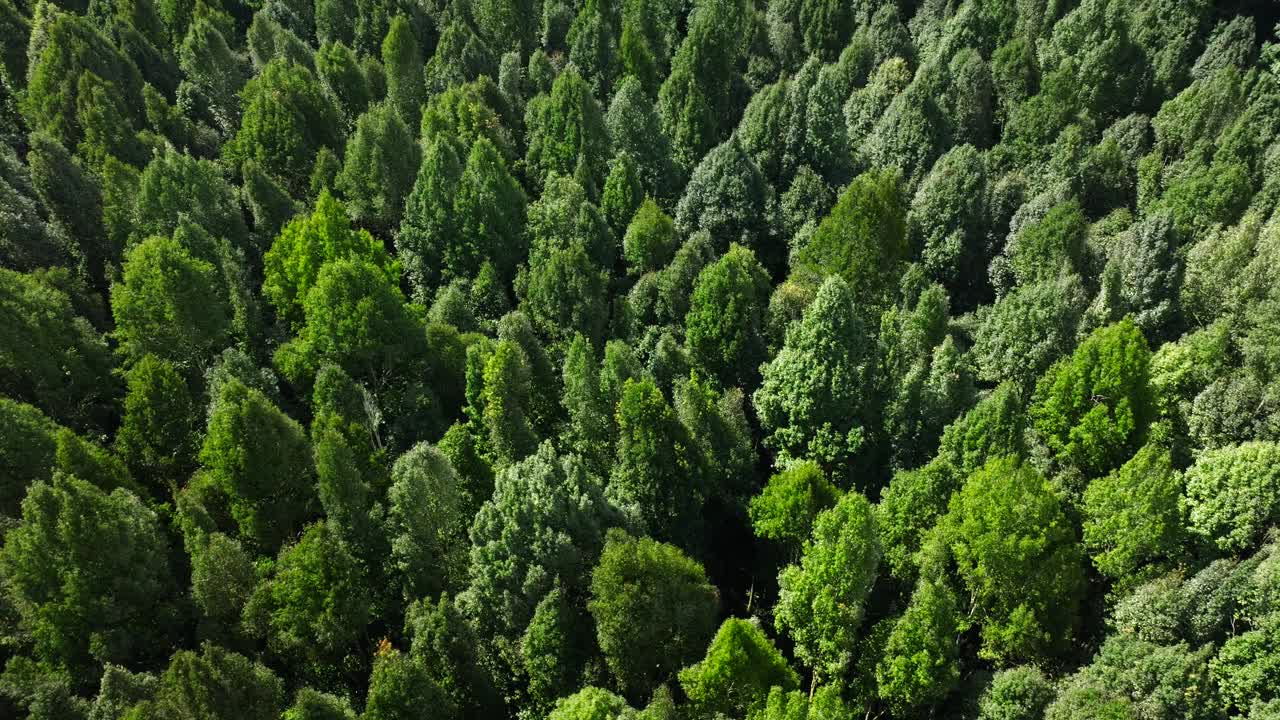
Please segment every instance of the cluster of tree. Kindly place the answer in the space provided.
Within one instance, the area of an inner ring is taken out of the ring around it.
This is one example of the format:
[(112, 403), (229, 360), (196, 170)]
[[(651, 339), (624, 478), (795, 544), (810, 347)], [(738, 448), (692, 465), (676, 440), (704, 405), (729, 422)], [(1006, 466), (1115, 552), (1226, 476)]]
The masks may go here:
[(843, 720), (856, 717), (1010, 720), (1280, 719), (1280, 92), (1280, 10), (1253, 0), (0, 0), (0, 716), (41, 720), (717, 720)]

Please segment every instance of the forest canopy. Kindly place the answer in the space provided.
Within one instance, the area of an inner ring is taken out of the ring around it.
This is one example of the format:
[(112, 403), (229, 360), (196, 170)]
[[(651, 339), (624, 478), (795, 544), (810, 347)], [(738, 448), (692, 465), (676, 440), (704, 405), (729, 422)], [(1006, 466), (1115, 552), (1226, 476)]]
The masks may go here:
[(0, 0), (0, 717), (54, 720), (1280, 720), (1280, 9), (1258, 0)]

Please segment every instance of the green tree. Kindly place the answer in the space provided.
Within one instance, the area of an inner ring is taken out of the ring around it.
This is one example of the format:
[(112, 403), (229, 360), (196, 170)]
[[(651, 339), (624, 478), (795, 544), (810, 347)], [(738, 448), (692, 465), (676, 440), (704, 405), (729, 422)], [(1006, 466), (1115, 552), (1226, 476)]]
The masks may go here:
[(955, 468), (962, 477), (966, 477), (994, 457), (1023, 454), (1023, 432), (1025, 425), (1025, 409), (1018, 387), (1011, 383), (1002, 383), (979, 401), (976, 405), (954, 421), (944, 430), (939, 447), (939, 457)]
[(8, 532), (0, 558), (5, 580), (5, 591), (22, 632), (30, 634), (36, 658), (52, 667), (76, 673), (82, 682), (91, 681), (102, 663), (145, 663), (162, 657), (178, 621), (175, 602), (177, 592), (158, 516), (131, 493), (120, 488), (109, 493), (71, 475), (57, 475), (51, 482), (39, 481), (31, 487), (23, 501), (21, 521)]
[(448, 459), (437, 449), (426, 443), (420, 443), (398, 458), (392, 468), (391, 485), (387, 495), (387, 529), (390, 546), (390, 565), (406, 599), (432, 597), (457, 584), (465, 558), (462, 553), (466, 519), (461, 513), (461, 482)]
[(548, 261), (555, 252), (575, 245), (580, 246), (601, 268), (610, 269), (615, 265), (617, 254), (617, 238), (611, 233), (604, 216), (596, 205), (590, 201), (588, 192), (580, 182), (568, 176), (551, 175), (546, 178), (542, 195), (529, 209), (527, 231), (529, 243), (529, 263), (535, 272), (538, 265)]
[(993, 459), (967, 479), (963, 487), (951, 498), (949, 511), (939, 523), (938, 538), (945, 545), (968, 596), (959, 601), (972, 609), (965, 624), (980, 625), (982, 645), (978, 655), (1006, 665), (1019, 660), (1045, 658), (1065, 649), (1077, 625), (1084, 584), (1081, 549), (1073, 527), (1066, 519), (1059, 501), (1040, 474), (1014, 457)]
[(237, 166), (250, 159), (258, 161), (266, 172), (279, 180), (294, 194), (303, 195), (317, 152), (323, 147), (334, 149), (343, 147), (338, 112), (310, 70), (287, 60), (276, 59), (269, 62), (241, 91), (243, 117), (235, 136), (223, 147), (223, 155)]
[(304, 42), (291, 28), (271, 17), (265, 11), (255, 13), (245, 33), (245, 41), (250, 59), (255, 70), (260, 70), (273, 60), (285, 61), (310, 69), (314, 61), (312, 48)]
[(1078, 326), (1090, 300), (1079, 276), (1072, 274), (1018, 288), (991, 305), (980, 307), (975, 316), (974, 344), (972, 350), (980, 379), (992, 382), (1013, 381), (1025, 387), (1034, 386), (1036, 380), (1059, 358), (1069, 352), (1074, 345)]
[(750, 389), (758, 382), (760, 364), (765, 360), (764, 333), (764, 313), (769, 293), (769, 276), (755, 259), (754, 253), (735, 243), (722, 257), (699, 273), (685, 321), (685, 339), (694, 366), (716, 379), (725, 387), (738, 386)]
[(763, 705), (772, 688), (777, 687), (787, 692), (798, 687), (800, 680), (773, 643), (754, 622), (730, 617), (720, 627), (701, 661), (679, 672), (681, 686), (699, 712), (710, 714), (719, 713), (732, 717), (743, 717), (756, 707)]
[(405, 200), (411, 190), (421, 162), (420, 151), (407, 124), (390, 104), (378, 104), (360, 116), (347, 145), (343, 168), (335, 180), (336, 188), (346, 197), (353, 220), (386, 233), (398, 226), (404, 211)]
[(87, 440), (68, 429), (58, 429), (54, 436), (55, 446), (54, 463), (52, 469), (57, 472), (75, 476), (93, 484), (106, 493), (118, 488), (124, 488), (139, 496), (144, 494), (141, 488), (132, 481), (124, 464), (116, 457), (103, 448)]
[(527, 201), (524, 191), (508, 171), (506, 164), (496, 147), (486, 138), (480, 137), (471, 147), (459, 183), (454, 206), (455, 221), (457, 225), (456, 239), (446, 247), (442, 263), (454, 277), (474, 277), (485, 260), (493, 262), (505, 280), (514, 277), (517, 258), (523, 257), (525, 245), (523, 240)]
[(611, 155), (601, 107), (592, 94), (588, 85), (572, 66), (557, 75), (549, 95), (540, 95), (529, 101), (525, 117), (528, 147), (524, 162), (535, 185), (545, 183), (550, 173), (578, 179), (591, 197), (598, 197), (607, 175), (607, 163)]
[(125, 395), (122, 422), (115, 439), (116, 451), (135, 473), (150, 480), (154, 487), (165, 481), (175, 484), (182, 475), (192, 467), (196, 451), (196, 404), (187, 383), (173, 363), (152, 355), (146, 355), (133, 364), (126, 375), (127, 390)]
[(317, 76), (347, 126), (363, 113), (373, 99), (369, 80), (365, 75), (358, 58), (351, 48), (340, 41), (328, 41), (322, 43), (317, 50), (315, 59)]
[(244, 610), (245, 624), (255, 633), (265, 637), (270, 648), (305, 668), (304, 674), (320, 678), (332, 677), (336, 666), (364, 635), (364, 629), (370, 618), (369, 587), (358, 563), (325, 522), (310, 525), (296, 542), (281, 549), (270, 578), (259, 584)]
[(145, 720), (160, 720), (164, 718), (276, 718), (284, 707), (284, 689), (282, 681), (265, 665), (206, 641), (197, 652), (182, 649), (173, 655), (166, 670), (161, 675), (154, 699), (137, 705), (127, 717)]
[(519, 344), (512, 340), (499, 342), (483, 366), (483, 421), (488, 433), (488, 446), (492, 449), (496, 466), (504, 466), (518, 461), (537, 450), (538, 438), (528, 416), (532, 403), (531, 396), (529, 362)]
[(546, 337), (557, 343), (564, 342), (577, 333), (584, 333), (595, 343), (603, 339), (608, 317), (607, 297), (608, 271), (597, 264), (582, 244), (574, 243), (567, 247), (555, 249), (533, 264), (524, 276), (520, 291), (520, 306)]
[(1065, 272), (1079, 272), (1083, 269), (1087, 224), (1078, 201), (1072, 200), (1054, 206), (1040, 219), (1025, 226), (1011, 236), (1006, 251), (1008, 266), (1018, 284), (1023, 285), (1053, 278)]
[(185, 78), (178, 91), (180, 98), (188, 101), (200, 110), (200, 114), (224, 135), (230, 135), (238, 126), (241, 118), (239, 93), (246, 81), (244, 69), (216, 22), (209, 18), (197, 18), (192, 21), (177, 50), (178, 64)]
[(924, 287), (913, 301), (910, 296), (916, 291), (904, 289), (903, 305), (890, 308), (880, 318), (880, 380), (886, 401), (882, 410), (884, 434), (891, 447), (894, 464), (896, 468), (917, 467), (933, 454), (946, 425), (972, 403), (975, 392), (972, 366), (953, 335), (948, 332), (949, 316), (949, 300), (941, 285)]
[(600, 367), (591, 344), (583, 334), (576, 334), (570, 344), (564, 359), (563, 376), (564, 391), (561, 402), (568, 417), (564, 435), (566, 448), (580, 456), (598, 473), (604, 473), (609, 466), (613, 437), (609, 430), (611, 424), (610, 413), (601, 390)]
[(188, 371), (201, 372), (216, 353), (228, 345), (231, 315), (217, 269), (211, 264), (193, 256), (175, 240), (156, 235), (133, 247), (126, 256), (122, 281), (112, 287), (111, 303), (122, 354), (134, 362), (147, 355), (154, 355)]
[(1069, 360), (1064, 360), (1048, 372), (1037, 385), (1029, 415), (1032, 426), (1057, 460), (1067, 466), (1076, 468), (1087, 477), (1098, 477), (1117, 467), (1139, 447), (1151, 415), (1150, 392), (1148, 388), (1150, 353), (1146, 341), (1129, 318), (1119, 323), (1097, 330), (1081, 343)]
[(260, 392), (232, 378), (220, 385), (211, 405), (207, 432), (199, 458), (215, 486), (225, 495), (230, 514), (243, 537), (265, 552), (273, 552), (313, 512), (314, 496), (310, 446), (301, 427), (277, 408)]
[(0, 325), (0, 392), (13, 399), (35, 404), (56, 420), (80, 429), (105, 421), (105, 404), (114, 394), (111, 353), (103, 339), (84, 318), (76, 313), (67, 294), (41, 281), (38, 277), (0, 268), (0, 314), (9, 319)]
[(456, 711), (443, 691), (431, 677), (426, 664), (416, 656), (393, 649), (381, 649), (375, 658), (368, 686), (369, 690), (364, 712), (361, 717), (365, 720), (406, 720), (420, 715), (424, 708), (432, 708), (432, 712), (446, 718), (452, 718)]
[(1054, 687), (1039, 668), (1033, 665), (1022, 665), (997, 672), (979, 700), (979, 719), (984, 720), (1021, 720), (1031, 717), (1042, 717), (1045, 709), (1054, 699)]
[(321, 194), (312, 213), (290, 220), (263, 256), (264, 274), (262, 293), (274, 306), (280, 318), (295, 329), (300, 328), (304, 320), (304, 305), (324, 266), (331, 261), (346, 259), (365, 260), (380, 268), (390, 282), (398, 282), (399, 268), (391, 259), (382, 244), (374, 239), (367, 231), (355, 229), (341, 204), (326, 192)]
[(457, 227), (453, 212), (454, 202), (462, 172), (462, 167), (452, 142), (445, 138), (435, 138), (427, 142), (414, 184), (407, 198), (403, 218), (395, 240), (397, 255), (404, 268), (415, 298), (426, 298), (441, 281), (451, 279), (452, 269), (442, 264)]
[(1173, 468), (1169, 452), (1149, 443), (1115, 472), (1091, 482), (1085, 490), (1081, 510), (1084, 517), (1083, 540), (1100, 572), (1117, 581), (1132, 577), (1147, 563), (1174, 560), (1179, 554), (1184, 541), (1183, 514), (1180, 506), (1183, 489), (1182, 477)]
[(1253, 546), (1260, 534), (1280, 516), (1280, 494), (1277, 483), (1275, 458), (1280, 454), (1280, 446), (1270, 442), (1254, 441), (1205, 451), (1186, 472), (1185, 502), (1187, 507), (1187, 521), (1191, 531), (1224, 552), (1237, 552)]
[[(844, 98), (830, 98), (830, 102), (811, 102), (810, 95), (817, 101), (818, 79), (823, 75), (821, 62), (815, 57), (810, 59), (791, 77), (781, 79), (761, 89), (746, 107), (736, 134), (769, 181), (777, 188), (788, 186), (803, 163), (822, 171), (837, 164), (825, 155), (837, 153), (853, 158), (847, 147), (837, 151), (824, 145), (833, 141), (843, 146), (842, 137), (847, 135), (846, 124), (840, 116), (834, 128), (824, 128), (835, 136), (818, 138), (819, 127), (810, 128), (810, 111), (830, 110), (839, 115), (839, 104)], [(815, 135), (810, 142), (811, 129)], [(844, 175), (844, 167), (838, 173)]]
[(744, 27), (749, 13), (734, 0), (706, 0), (690, 18), (689, 29), (672, 60), (671, 71), (659, 90), (658, 105), (662, 129), (672, 143), (674, 160), (682, 167), (690, 170), (706, 152), (722, 142), (734, 124), (737, 114), (734, 101), (731, 69), (735, 68), (745, 51), (748, 35)]
[[(435, 47), (435, 52), (427, 62), (424, 71), (427, 94), (444, 92), (447, 88), (465, 83), (485, 75), (492, 77), (496, 74), (497, 59), (501, 54), (501, 44), (494, 44), (476, 34), (461, 12), (452, 13), (445, 23)], [(513, 0), (495, 0), (489, 5), (508, 3)]]
[(905, 218), (906, 210), (899, 177), (891, 172), (874, 171), (860, 175), (844, 190), (832, 211), (820, 224), (809, 239), (794, 251), (792, 269), (822, 274), (838, 274), (847, 282), (857, 306), (872, 312), (888, 304), (907, 255)]
[(297, 691), (293, 704), (282, 714), (282, 720), (356, 720), (356, 714), (348, 700), (337, 696), (307, 688), (303, 688)]
[(744, 151), (736, 135), (709, 151), (696, 166), (681, 198), (675, 214), (677, 229), (686, 236), (701, 230), (709, 231), (718, 251), (726, 250), (731, 243), (737, 243), (753, 250), (765, 266), (777, 270), (782, 263), (775, 237), (778, 222), (776, 198), (773, 190), (754, 162)]
[(277, 349), (274, 360), (283, 375), (298, 387), (309, 387), (321, 367), (328, 362), (338, 365), (354, 379), (371, 388), (389, 419), (389, 433), (395, 442), (411, 443), (440, 422), (438, 402), (427, 384), (431, 369), (427, 337), (420, 318), (407, 306), (398, 286), (393, 284), (383, 269), (362, 260), (344, 259), (324, 264), (313, 288), (309, 291), (304, 311), (306, 321), (296, 338)]
[(802, 29), (805, 51), (831, 60), (846, 46), (853, 32), (856, 22), (865, 22), (869, 19), (864, 8), (871, 3), (855, 3), (835, 2), (831, 0), (802, 0), (799, 4), (798, 15), (799, 25)]
[(11, 2), (6, 2), (0, 9), (0, 20), (6, 32), (6, 41), (0, 54), (0, 70), (6, 79), (6, 83), (14, 87), (19, 87), (22, 80), (25, 80), (27, 59), (26, 50), (29, 43), (30, 27), (30, 20), (25, 9)]
[(861, 448), (863, 435), (863, 414), (869, 347), (851, 286), (837, 275), (825, 281), (799, 323), (788, 333), (786, 343), (776, 356), (762, 368), (763, 381), (753, 397), (762, 427), (766, 433), (765, 444), (778, 452), (778, 463), (784, 465), (794, 459), (814, 460), (840, 484), (848, 481), (849, 465)]
[(1178, 253), (1179, 239), (1171, 217), (1165, 213), (1147, 218), (1120, 236), (1119, 241), (1110, 254), (1104, 273), (1104, 284), (1110, 276), (1118, 280), (1119, 307), (1115, 311), (1132, 314), (1134, 322), (1152, 341), (1167, 338), (1176, 327), (1179, 313), (1178, 291), (1182, 283), (1182, 271)]
[[(8, 269), (26, 271), (69, 264), (70, 258), (66, 241), (55, 224), (49, 223), (40, 209), (40, 199), (32, 186), (33, 178), (14, 150), (0, 150), (0, 205), (7, 219), (5, 236), (0, 239), (0, 259)], [(116, 161), (115, 166), (128, 167)]]
[(130, 130), (140, 124), (143, 105), (141, 93), (142, 83), (137, 67), (86, 17), (73, 12), (60, 12), (51, 5), (43, 9), (41, 17), (35, 19), (29, 46), (25, 96), (22, 102), (23, 113), (31, 129), (46, 132), (67, 147), (77, 147), (85, 137), (84, 118), (78, 110), (84, 100), (92, 106), (93, 99), (80, 97), (81, 89), (94, 89), (94, 82), (85, 83), (81, 80), (87, 74), (112, 85), (118, 96), (99, 99), (114, 100), (123, 113), (119, 116), (96, 119), (106, 122), (98, 128), (103, 131)]
[(342, 169), (341, 162), (329, 147), (324, 146), (316, 154), (315, 161), (308, 179), (308, 193), (307, 197), (315, 199), (320, 197), (325, 191), (332, 191), (335, 183), (335, 179)]
[(947, 513), (949, 498), (962, 484), (966, 476), (943, 460), (937, 459), (915, 470), (897, 470), (888, 485), (881, 490), (879, 502), (876, 506), (877, 529), (884, 554), (883, 560), (891, 576), (905, 583), (916, 581), (922, 559), (920, 554), (930, 531), (941, 517)]
[(590, 83), (596, 96), (606, 99), (611, 95), (613, 84), (620, 70), (619, 37), (621, 30), (618, 9), (612, 0), (587, 0), (578, 11), (566, 37), (569, 50), (568, 56), (571, 63), (580, 70)]
[(20, 511), (20, 504), (29, 487), (37, 481), (50, 479), (56, 451), (55, 437), (59, 426), (35, 407), (4, 398), (0, 400), (0, 461), (5, 469), (4, 482), (0, 487), (0, 516), (7, 518), (16, 517)]
[(779, 597), (774, 613), (778, 630), (787, 633), (795, 643), (796, 655), (813, 670), (815, 687), (821, 677), (837, 677), (851, 664), (858, 630), (864, 618), (864, 603), (874, 582), (881, 555), (872, 507), (863, 495), (852, 491), (845, 494), (835, 506), (818, 514), (811, 539), (805, 547), (799, 563), (786, 567), (779, 575)]
[(510, 50), (518, 50), (525, 52), (531, 49), (534, 44), (533, 29), (536, 25), (531, 20), (535, 15), (535, 5), (527, 0), (484, 0), (473, 5), (472, 10), (479, 33), (499, 52)]
[(428, 320), (434, 325), (447, 325), (462, 331), (474, 331), (478, 326), (470, 300), (467, 281), (459, 279), (441, 287), (435, 295), (428, 313)]
[[(915, 188), (945, 148), (950, 120), (943, 105), (944, 97), (940, 97), (935, 88), (945, 75), (942, 67), (926, 66), (909, 84), (889, 102), (883, 113), (875, 122), (862, 144), (863, 156), (872, 167), (895, 168), (900, 172), (908, 188)], [(965, 89), (957, 81), (952, 85), (957, 91)], [(856, 148), (860, 145), (851, 139), (851, 145)]]
[(1241, 711), (1246, 708), (1257, 708), (1278, 698), (1274, 687), (1270, 680), (1280, 668), (1277, 653), (1280, 648), (1280, 615), (1273, 614), (1261, 622), (1258, 627), (1227, 640), (1209, 666), (1210, 675), (1218, 685), (1222, 709), (1229, 712), (1233, 710)]
[(846, 121), (846, 130), (851, 146), (858, 147), (868, 139), (878, 120), (884, 116), (896, 97), (900, 95), (909, 85), (913, 75), (907, 59), (897, 53), (876, 59), (877, 63), (865, 86), (852, 93), (843, 108)]
[(243, 202), (249, 209), (252, 216), (254, 233), (260, 238), (274, 238), (288, 221), (292, 219), (299, 211), (299, 206), (277, 182), (260, 169), (257, 163), (249, 162), (241, 169), (244, 180), (242, 195)]
[(982, 299), (990, 251), (987, 236), (990, 225), (987, 170), (982, 154), (970, 144), (954, 148), (940, 158), (923, 180), (911, 201), (906, 218), (907, 233), (912, 247), (921, 252), (923, 265), (931, 277), (945, 286), (956, 305), (961, 308), (973, 307)]
[(1091, 664), (1062, 681), (1057, 698), (1045, 711), (1046, 720), (1092, 717), (1141, 717), (1148, 712), (1157, 717), (1211, 718), (1222, 716), (1215, 710), (1211, 676), (1212, 646), (1193, 649), (1182, 643), (1162, 647), (1141, 640), (1128, 633), (1117, 633), (1105, 642)]
[(610, 171), (604, 183), (600, 204), (601, 210), (615, 236), (622, 236), (645, 197), (645, 191), (639, 175), (639, 168), (629, 154), (624, 152), (615, 155), (610, 164)]
[(557, 701), (555, 706), (548, 715), (548, 720), (616, 720), (626, 715), (631, 709), (626, 700), (605, 689), (592, 686), (588, 686)]
[(698, 654), (712, 636), (718, 601), (717, 589), (707, 581), (700, 564), (686, 556), (677, 547), (645, 538), (634, 538), (617, 529), (610, 531), (598, 564), (591, 573), (591, 599), (588, 606), (596, 624), (598, 642), (610, 670), (628, 696), (642, 699)]
[(454, 597), (442, 593), (438, 601), (424, 600), (409, 605), (406, 609), (405, 632), (411, 639), (411, 654), (425, 662), (431, 675), (464, 717), (482, 717), (492, 713), (501, 713), (505, 709), (502, 700), (497, 694), (487, 656), (473, 627), (459, 609)]
[(220, 532), (212, 532), (193, 545), (191, 556), (191, 596), (201, 614), (201, 629), (205, 634), (238, 637), (234, 631), (240, 627), (243, 612), (259, 581), (253, 560), (240, 542)]
[[(387, 101), (407, 127), (415, 127), (419, 122), (425, 96), (422, 52), (411, 23), (404, 15), (397, 15), (391, 22), (381, 46), (382, 63), (386, 71)], [(406, 142), (395, 146), (402, 150), (412, 143)]]
[[(167, 151), (154, 157), (146, 166), (138, 180), (138, 186), (127, 198), (132, 217), (132, 243), (153, 235), (171, 236), (183, 225), (191, 224), (201, 228), (214, 238), (227, 241), (235, 248), (248, 248), (248, 234), (237, 190), (222, 176), (222, 171), (216, 163), (173, 151)], [(198, 253), (191, 247), (194, 254), (209, 262), (214, 262), (213, 250)]]
[(949, 131), (951, 142), (957, 144), (966, 143), (983, 149), (991, 143), (993, 131), (994, 82), (990, 65), (984, 60), (982, 52), (974, 48), (964, 48), (951, 58), (946, 70), (951, 87), (949, 92), (942, 98), (942, 110), (949, 115)]
[(437, 444), (438, 449), (447, 457), (463, 482), (463, 517), (473, 518), (483, 502), (492, 496), (494, 485), (494, 471), (488, 460), (481, 455), (481, 445), (466, 425), (456, 421), (445, 433)]
[(824, 475), (820, 467), (813, 462), (799, 462), (772, 476), (760, 494), (751, 499), (749, 510), (752, 523), (757, 535), (786, 545), (797, 559), (802, 548), (811, 536), (816, 519), (824, 511), (836, 505), (841, 493)]
[(89, 277), (96, 288), (106, 290), (105, 275), (107, 263), (119, 262), (119, 252), (108, 243), (102, 227), (102, 194), (96, 182), (57, 140), (37, 132), (30, 136), (31, 146), (27, 159), (30, 169), (31, 183), (40, 199), (48, 209), (56, 225), (74, 239), (79, 253), (84, 259)]
[(499, 87), (486, 75), (473, 81), (453, 86), (431, 97), (423, 111), (421, 133), (424, 143), (439, 138), (450, 139), (469, 149), (479, 137), (486, 137), (501, 153), (505, 161), (510, 163), (516, 160), (515, 142), (512, 136), (512, 130), (502, 111), (506, 102)]
[(559, 587), (554, 587), (539, 603), (521, 640), (520, 648), (525, 670), (528, 675), (529, 691), (534, 707), (551, 709), (558, 699), (571, 695), (573, 688), (580, 687), (584, 666), (595, 650), (592, 624), (582, 608), (565, 596)]
[(634, 275), (657, 271), (666, 266), (674, 254), (678, 246), (678, 236), (673, 221), (652, 198), (647, 197), (634, 213), (627, 226), (623, 238), (623, 253), (628, 265), (628, 272)]
[[(746, 409), (746, 396), (739, 387), (718, 391), (712, 383), (691, 373), (688, 377), (673, 377), (671, 382), (673, 403), (678, 418), (687, 431), (703, 468), (706, 486), (705, 493), (712, 511), (725, 510), (737, 520), (741, 518), (740, 508), (747, 497), (756, 487), (756, 465), (758, 460)], [(661, 342), (654, 354), (662, 351)], [(651, 365), (658, 361), (651, 358)]]
[(913, 709), (939, 702), (953, 689), (960, 679), (956, 633), (960, 620), (955, 594), (944, 582), (923, 578), (916, 586), (906, 611), (895, 621), (876, 669), (876, 678), (879, 696), (899, 713), (906, 713)]
[(808, 695), (802, 691), (796, 690), (788, 692), (779, 687), (774, 687), (769, 693), (765, 704), (746, 716), (751, 720), (803, 720), (810, 716), (810, 705)]
[(627, 380), (616, 409), (617, 432), (616, 454), (607, 489), (609, 499), (640, 528), (656, 539), (673, 542), (684, 548), (700, 548), (702, 541), (702, 505), (705, 481), (701, 464), (687, 430), (679, 421), (671, 405), (651, 380)]
[(656, 198), (668, 198), (678, 191), (678, 172), (673, 160), (671, 143), (665, 133), (659, 113), (652, 100), (651, 91), (647, 91), (636, 78), (629, 75), (623, 78), (616, 89), (605, 116), (605, 124), (615, 154), (625, 153), (634, 159), (640, 179), (646, 193)]
[[(378, 580), (377, 570), (387, 551), (385, 534), (376, 522), (382, 508), (374, 508), (372, 497), (374, 490), (364, 476), (368, 461), (357, 457), (355, 450), (337, 426), (342, 421), (329, 414), (324, 421), (313, 424), (312, 434), (317, 480), (317, 496), (324, 511), (329, 530), (367, 569), (372, 584)], [(380, 487), (383, 481), (380, 472), (378, 477), (372, 478)]]
[[(458, 598), (460, 608), (475, 624), (478, 636), (490, 638), (511, 663), (520, 653), (517, 645), (537, 606), (558, 580), (563, 591), (577, 594), (584, 591), (583, 582), (599, 555), (606, 527), (616, 524), (616, 517), (605, 501), (599, 480), (589, 474), (585, 465), (574, 455), (558, 457), (550, 443), (543, 443), (535, 454), (497, 472), (493, 496), (484, 503), (471, 526), (469, 586)], [(539, 503), (528, 503), (530, 497), (541, 498)]]

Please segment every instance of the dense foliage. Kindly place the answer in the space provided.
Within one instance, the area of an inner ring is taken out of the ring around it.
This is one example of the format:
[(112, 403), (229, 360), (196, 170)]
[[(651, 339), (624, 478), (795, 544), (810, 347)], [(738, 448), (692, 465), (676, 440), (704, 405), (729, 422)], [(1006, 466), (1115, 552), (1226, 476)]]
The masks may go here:
[(39, 720), (1075, 720), (1276, 720), (1280, 715), (1280, 9), (1258, 0), (0, 0), (0, 717)]

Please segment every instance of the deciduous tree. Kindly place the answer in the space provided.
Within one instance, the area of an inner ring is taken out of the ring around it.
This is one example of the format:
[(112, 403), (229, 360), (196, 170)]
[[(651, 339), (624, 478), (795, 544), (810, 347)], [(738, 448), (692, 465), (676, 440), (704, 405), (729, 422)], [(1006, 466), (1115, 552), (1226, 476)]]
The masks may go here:
[(743, 716), (764, 703), (772, 688), (778, 687), (785, 691), (797, 688), (800, 680), (773, 643), (754, 622), (737, 618), (728, 618), (720, 627), (701, 661), (679, 672), (681, 686), (699, 712), (724, 714), (730, 716)]
[(871, 504), (859, 493), (850, 491), (833, 507), (819, 514), (815, 522), (812, 538), (805, 548), (798, 564), (789, 565), (779, 574), (779, 599), (775, 609), (775, 620), (779, 630), (789, 635), (796, 644), (796, 655), (815, 672), (815, 678), (839, 676), (852, 662), (854, 648), (865, 613), (863, 605), (875, 580), (881, 554)]
[(41, 481), (32, 486), (23, 502), (21, 522), (8, 532), (0, 559), (6, 581), (4, 589), (22, 630), (30, 634), (38, 660), (77, 674), (81, 683), (95, 676), (102, 663), (143, 663), (162, 658), (178, 620), (175, 602), (177, 590), (158, 517), (128, 490), (118, 489), (108, 493), (74, 476), (59, 475), (50, 482)]
[(647, 538), (635, 538), (620, 530), (612, 530), (609, 535), (599, 562), (591, 574), (591, 597), (589, 608), (596, 624), (598, 641), (608, 667), (628, 696), (642, 699), (701, 651), (713, 634), (718, 598), (717, 589), (707, 581), (700, 564), (686, 556), (677, 547)]
[(867, 381), (868, 343), (850, 285), (838, 276), (825, 281), (799, 323), (788, 332), (786, 343), (776, 356), (762, 368), (763, 381), (753, 397), (762, 427), (766, 433), (765, 444), (777, 451), (781, 465), (793, 459), (812, 459), (841, 482), (848, 482), (851, 462), (861, 448), (865, 422), (862, 409), (865, 398), (861, 391)]
[(993, 459), (972, 475), (951, 499), (949, 512), (939, 523), (938, 538), (944, 543), (963, 585), (960, 604), (970, 608), (967, 623), (979, 626), (983, 644), (978, 654), (1001, 664), (1051, 657), (1066, 648), (1077, 624), (1084, 583), (1081, 547), (1059, 501), (1041, 475), (1015, 457)]
[(384, 233), (398, 226), (404, 211), (405, 201), (412, 188), (421, 163), (421, 155), (410, 128), (391, 104), (378, 104), (360, 116), (347, 145), (342, 172), (336, 178), (336, 186), (346, 199), (353, 219)]
[(207, 432), (199, 458), (214, 484), (225, 496), (229, 511), (241, 535), (262, 551), (270, 553), (295, 532), (301, 523), (315, 508), (310, 446), (301, 427), (277, 408), (260, 392), (233, 378), (221, 384), (211, 405)]
[(751, 251), (734, 243), (727, 253), (700, 273), (690, 300), (690, 310), (685, 320), (686, 343), (695, 368), (715, 379), (724, 387), (737, 386), (749, 390), (757, 384), (760, 364), (766, 359), (764, 331), (765, 316), (770, 288), (768, 275)]

